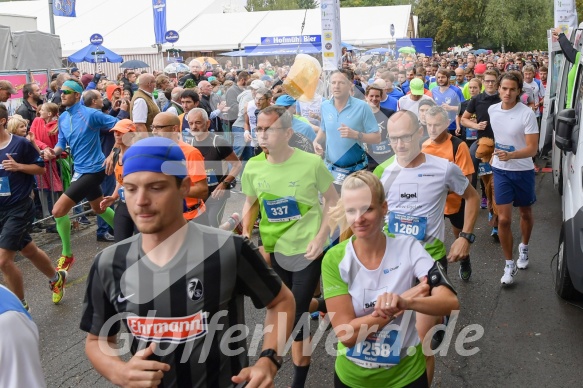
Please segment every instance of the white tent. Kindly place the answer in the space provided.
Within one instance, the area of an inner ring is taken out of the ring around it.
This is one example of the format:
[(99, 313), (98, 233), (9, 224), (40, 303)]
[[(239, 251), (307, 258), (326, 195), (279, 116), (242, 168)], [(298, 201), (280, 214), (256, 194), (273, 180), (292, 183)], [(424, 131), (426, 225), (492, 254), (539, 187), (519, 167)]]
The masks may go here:
[[(246, 12), (243, 7), (245, 0), (167, 0), (167, 29), (179, 31), (180, 39), (174, 46), (184, 51), (228, 51), (259, 44), (262, 37), (276, 36), (321, 35), (321, 9), (280, 11)], [(93, 1), (76, 1), (76, 18), (54, 17), (56, 34), (60, 36), (63, 56), (66, 57), (87, 45), (92, 34), (99, 33), (104, 37), (104, 46), (123, 56), (124, 60), (139, 59), (149, 63), (153, 69), (162, 69), (163, 62), (155, 43), (152, 4), (151, 0), (107, 0)], [(410, 5), (397, 6), (341, 8), (341, 37), (343, 42), (359, 46), (374, 47), (387, 44), (397, 38), (416, 37), (416, 28), (414, 24)], [(38, 31), (50, 32), (48, 0), (0, 2), (0, 13), (32, 16), (37, 18)], [(119, 71), (118, 64), (103, 64), (103, 69), (109, 76)], [(82, 70), (92, 72), (95, 65), (78, 64)], [(390, 34), (391, 23), (395, 29), (394, 39)], [(163, 50), (169, 48), (171, 44), (163, 44)], [(303, 31), (301, 27), (305, 16), (305, 25)]]
[[(88, 45), (90, 36), (95, 33), (101, 34), (104, 38), (104, 45), (119, 54), (146, 54), (157, 53), (154, 39), (152, 0), (107, 0), (91, 1), (85, 0), (76, 2), (76, 13), (77, 17), (73, 18), (55, 16), (55, 33), (61, 37), (63, 55), (67, 56)], [(167, 0), (167, 29), (180, 31), (199, 16), (202, 12), (222, 13), (224, 5), (230, 2), (227, 0), (198, 0), (194, 1), (180, 0)], [(37, 18), (37, 27), (39, 31), (50, 32), (49, 10), (48, 1), (44, 0), (30, 1), (0, 2), (0, 13), (33, 16)], [(187, 38), (181, 36), (181, 41)]]
[[(180, 39), (175, 46), (185, 51), (228, 50), (259, 43), (262, 36), (277, 36), (300, 35), (302, 22), (307, 16), (303, 35), (321, 34), (320, 9), (305, 10), (224, 13), (225, 7), (233, 2), (226, 0), (167, 0), (167, 28), (179, 31)], [(152, 0), (102, 0), (97, 1), (76, 1), (76, 18), (55, 17), (56, 32), (61, 38), (63, 55), (67, 56), (89, 44), (89, 38), (94, 32), (104, 36), (104, 45), (120, 55), (156, 53), (153, 24)], [(412, 21), (410, 5), (400, 6), (341, 8), (342, 41), (356, 45), (369, 46), (385, 44), (392, 40), (389, 32), (391, 23), (395, 25), (395, 38), (411, 37), (411, 31), (415, 31)], [(37, 17), (38, 31), (50, 32), (47, 0), (0, 2), (0, 13), (18, 14)]]

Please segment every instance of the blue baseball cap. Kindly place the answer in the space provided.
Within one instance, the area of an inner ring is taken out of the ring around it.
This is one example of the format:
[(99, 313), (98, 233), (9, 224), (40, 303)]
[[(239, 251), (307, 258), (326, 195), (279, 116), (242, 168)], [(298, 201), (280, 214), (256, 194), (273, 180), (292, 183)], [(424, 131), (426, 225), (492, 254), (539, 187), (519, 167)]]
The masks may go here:
[(296, 100), (292, 97), (288, 95), (280, 95), (282, 96), (278, 97), (275, 103), (275, 105), (286, 107), (288, 107), (294, 105), (296, 102)]
[(123, 156), (123, 177), (136, 172), (146, 171), (151, 172), (162, 173), (168, 175), (173, 175), (179, 178), (183, 178), (187, 176), (186, 159), (184, 154), (177, 143), (167, 138), (161, 137), (151, 137), (141, 140), (130, 146)]

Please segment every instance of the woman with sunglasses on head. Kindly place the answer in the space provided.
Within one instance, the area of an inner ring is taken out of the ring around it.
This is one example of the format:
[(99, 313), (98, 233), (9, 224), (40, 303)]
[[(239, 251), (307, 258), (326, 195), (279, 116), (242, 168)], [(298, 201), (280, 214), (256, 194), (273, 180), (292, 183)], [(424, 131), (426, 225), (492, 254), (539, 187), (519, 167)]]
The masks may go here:
[[(338, 350), (335, 366), (334, 386), (338, 388), (375, 387), (429, 387), (425, 359), (416, 327), (415, 312), (433, 315), (448, 315), (460, 306), (454, 291), (441, 266), (433, 260), (417, 240), (409, 236), (383, 233), (382, 228), (388, 207), (383, 186), (378, 178), (366, 171), (359, 171), (345, 178), (342, 187), (340, 200), (330, 213), (331, 223), (340, 224), (342, 230), (350, 228), (354, 236), (327, 251), (322, 264), (322, 275), (327, 309), (334, 329), (339, 339)], [(414, 287), (416, 278), (421, 283)]]

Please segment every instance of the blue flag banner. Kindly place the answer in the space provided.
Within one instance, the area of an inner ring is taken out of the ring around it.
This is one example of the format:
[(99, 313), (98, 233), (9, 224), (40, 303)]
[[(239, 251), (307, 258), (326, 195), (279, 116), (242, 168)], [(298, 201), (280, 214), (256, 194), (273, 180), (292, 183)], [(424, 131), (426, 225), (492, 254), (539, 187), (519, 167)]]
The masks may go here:
[(76, 0), (53, 0), (53, 12), (54, 16), (72, 17), (76, 17), (75, 6)]
[(156, 44), (160, 44), (165, 43), (166, 23), (166, 0), (152, 0), (153, 8), (154, 27)]

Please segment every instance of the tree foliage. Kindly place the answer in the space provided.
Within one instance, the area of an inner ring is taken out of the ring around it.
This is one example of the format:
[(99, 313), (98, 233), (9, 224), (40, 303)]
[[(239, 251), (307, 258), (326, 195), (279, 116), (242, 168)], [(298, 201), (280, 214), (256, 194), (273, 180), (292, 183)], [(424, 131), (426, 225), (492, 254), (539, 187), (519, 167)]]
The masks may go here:
[(247, 0), (246, 10), (250, 12), (257, 11), (282, 10), (305, 9), (311, 9), (315, 8), (319, 6), (318, 0)]
[(474, 0), (470, 2), (463, 0), (419, 0), (415, 5), (414, 13), (419, 16), (419, 28), (420, 36), (435, 38), (438, 50), (444, 50), (448, 47), (470, 43), (476, 48), (488, 48), (496, 50), (504, 46), (505, 50), (518, 51), (546, 48), (546, 29), (552, 28), (552, 2), (545, 0), (530, 0), (526, 3), (507, 0)]
[(404, 0), (340, 0), (341, 7), (361, 7), (384, 6), (388, 6), (397, 5), (410, 4), (412, 1)]

